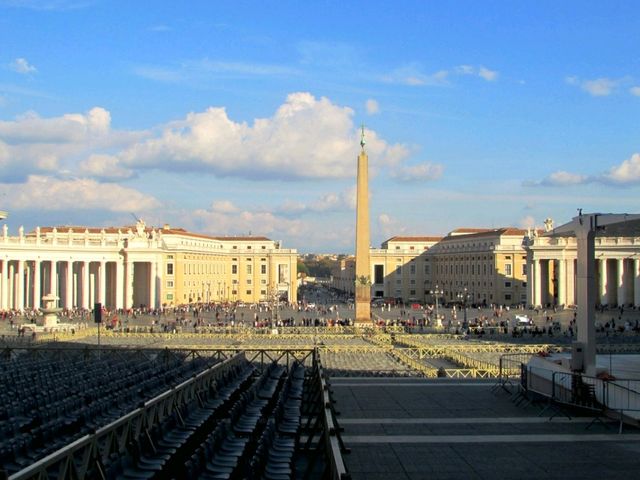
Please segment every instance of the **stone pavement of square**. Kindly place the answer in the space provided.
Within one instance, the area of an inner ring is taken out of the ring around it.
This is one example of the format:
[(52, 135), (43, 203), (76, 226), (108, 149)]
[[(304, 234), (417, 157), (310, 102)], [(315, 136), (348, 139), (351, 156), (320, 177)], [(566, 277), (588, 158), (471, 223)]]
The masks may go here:
[(539, 417), (541, 408), (537, 406), (520, 407), (515, 405), (505, 391), (491, 392), (492, 383), (484, 381), (432, 380), (397, 378), (333, 378), (331, 383), (340, 425), (344, 427), (343, 440), (352, 453), (344, 455), (345, 462), (353, 479), (375, 480), (380, 479), (564, 479), (627, 479), (640, 478), (640, 431), (627, 426), (619, 436), (617, 423), (606, 426), (599, 422), (586, 429), (593, 418), (557, 416), (549, 421), (549, 413)]

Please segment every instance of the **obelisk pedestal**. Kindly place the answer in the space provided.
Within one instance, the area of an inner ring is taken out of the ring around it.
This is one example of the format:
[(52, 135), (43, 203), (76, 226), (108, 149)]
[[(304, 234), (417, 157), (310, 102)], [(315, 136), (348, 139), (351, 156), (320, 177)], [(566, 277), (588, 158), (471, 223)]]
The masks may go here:
[(362, 148), (357, 161), (357, 184), (356, 219), (356, 245), (355, 284), (355, 324), (371, 324), (371, 306), (370, 245), (369, 203), (368, 192), (368, 157), (364, 149), (365, 142), (363, 126), (360, 144)]

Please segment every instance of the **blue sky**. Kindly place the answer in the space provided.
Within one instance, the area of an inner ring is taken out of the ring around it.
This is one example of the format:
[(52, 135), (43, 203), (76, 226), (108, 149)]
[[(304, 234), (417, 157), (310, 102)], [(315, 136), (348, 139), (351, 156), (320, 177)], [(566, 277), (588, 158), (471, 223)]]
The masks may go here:
[(346, 2), (334, 1), (189, 2), (72, 0), (0, 0), (0, 208), (10, 211), (9, 227), (63, 224), (102, 225), (130, 224), (133, 213), (154, 225), (166, 223), (216, 235), (252, 234), (269, 236), (303, 252), (353, 252), (354, 188), (360, 124), (366, 125), (371, 174), (371, 227), (374, 246), (392, 235), (437, 235), (459, 227), (540, 226), (547, 216), (562, 224), (577, 211), (640, 212), (640, 4), (636, 2), (546, 2), (458, 1)]

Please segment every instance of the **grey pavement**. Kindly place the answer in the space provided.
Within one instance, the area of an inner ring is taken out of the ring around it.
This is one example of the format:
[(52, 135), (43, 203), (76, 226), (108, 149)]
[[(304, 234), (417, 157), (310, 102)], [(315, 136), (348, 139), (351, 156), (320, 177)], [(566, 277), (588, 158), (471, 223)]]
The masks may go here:
[(575, 416), (570, 419), (561, 415), (549, 420), (549, 414), (540, 417), (541, 406), (516, 406), (504, 390), (492, 391), (492, 382), (476, 381), (376, 378), (333, 378), (331, 383), (340, 425), (344, 428), (343, 439), (352, 452), (343, 457), (353, 479), (598, 479), (639, 478), (640, 431), (627, 426), (619, 436), (616, 424), (604, 425), (598, 421), (587, 430), (592, 418)]

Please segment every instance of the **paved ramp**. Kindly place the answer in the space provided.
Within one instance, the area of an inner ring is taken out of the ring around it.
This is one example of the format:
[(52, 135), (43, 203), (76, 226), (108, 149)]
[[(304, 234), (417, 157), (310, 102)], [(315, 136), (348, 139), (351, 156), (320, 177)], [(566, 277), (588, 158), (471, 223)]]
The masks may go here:
[(337, 378), (331, 380), (345, 443), (353, 451), (344, 457), (353, 479), (564, 479), (596, 479), (637, 478), (640, 449), (640, 430), (628, 429), (618, 436), (616, 426), (607, 427), (598, 422), (586, 430), (593, 418), (556, 416), (552, 421), (546, 416), (538, 416), (540, 409), (534, 406), (518, 407), (512, 403), (507, 393), (501, 390), (497, 394), (491, 391), (492, 382), (395, 378)]

